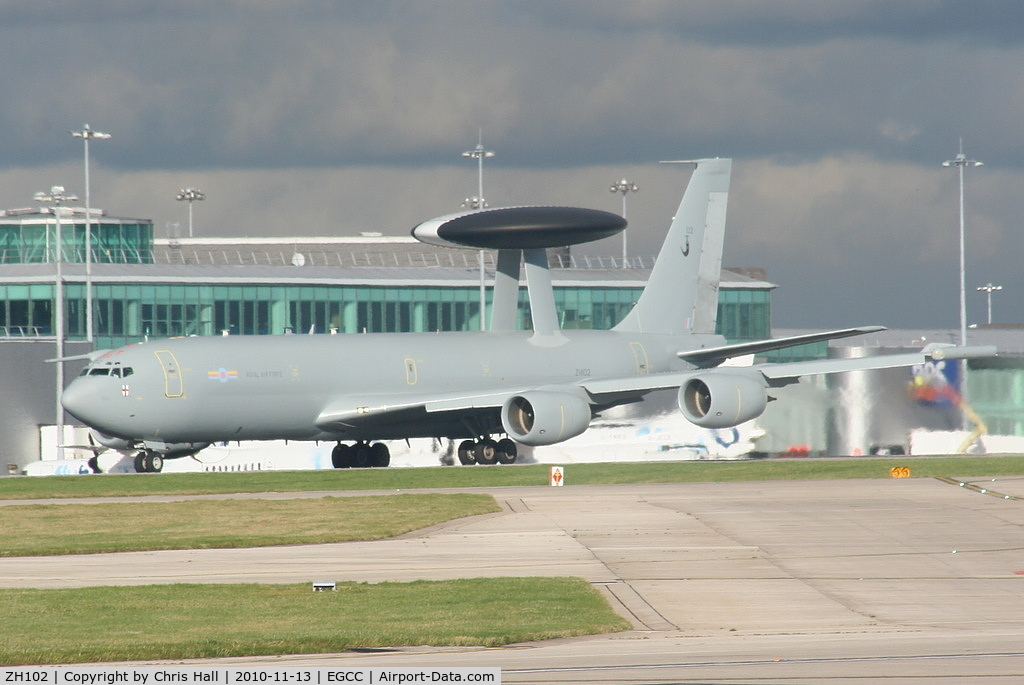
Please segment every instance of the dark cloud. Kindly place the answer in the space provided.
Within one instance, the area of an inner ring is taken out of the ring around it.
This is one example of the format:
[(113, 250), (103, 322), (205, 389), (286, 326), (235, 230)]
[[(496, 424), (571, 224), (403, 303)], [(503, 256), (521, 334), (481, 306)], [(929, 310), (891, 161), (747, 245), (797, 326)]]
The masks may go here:
[(192, 0), (173, 2), (39, 0), (33, 3), (0, 1), (0, 61), (11, 66), (0, 73), (0, 155), (7, 206), (20, 206), (31, 193), (77, 172), (82, 147), (67, 132), (88, 123), (115, 136), (94, 147), (98, 199), (124, 214), (154, 217), (158, 227), (181, 217), (172, 194), (181, 185), (205, 184), (203, 217), (225, 234), (295, 232), (405, 231), (418, 220), (450, 211), (475, 190), (475, 168), (460, 156), (483, 130), (484, 144), (499, 155), (488, 163), (489, 197), (496, 202), (559, 202), (618, 209), (606, 185), (634, 172), (643, 190), (630, 202), (631, 244), (651, 254), (678, 201), (679, 177), (655, 164), (659, 159), (733, 155), (736, 165), (726, 262), (765, 266), (781, 287), (776, 296), (776, 323), (783, 326), (848, 324), (844, 308), (812, 305), (817, 298), (848, 303), (850, 312), (881, 313), (885, 324), (944, 325), (955, 245), (948, 240), (955, 213), (952, 174), (938, 165), (955, 154), (958, 137), (986, 166), (972, 175), (971, 273), (1024, 288), (1016, 266), (1024, 144), (1017, 118), (1024, 107), (1020, 13), (1017, 2), (754, 0), (737, 4), (714, 1), (412, 2)]

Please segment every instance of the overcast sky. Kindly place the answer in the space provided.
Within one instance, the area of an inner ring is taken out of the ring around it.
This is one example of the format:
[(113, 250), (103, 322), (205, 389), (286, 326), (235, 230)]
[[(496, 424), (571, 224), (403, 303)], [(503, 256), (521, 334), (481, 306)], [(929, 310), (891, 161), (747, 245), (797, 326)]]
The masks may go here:
[[(774, 326), (822, 328), (864, 324), (954, 328), (958, 326), (957, 175), (940, 163), (955, 156), (962, 135), (965, 154), (986, 164), (966, 172), (968, 320), (985, 322), (985, 296), (974, 289), (990, 281), (1005, 288), (994, 296), (994, 322), (1024, 322), (1024, 4), (1016, 0), (849, 0), (647, 1), (549, 0), (545, 2), (296, 0), (0, 0), (0, 207), (30, 206), (33, 193), (58, 183), (83, 196), (82, 143), (68, 134), (85, 123), (114, 137), (91, 144), (93, 204), (117, 216), (152, 218), (159, 236), (175, 221), (187, 232), (187, 207), (174, 199), (179, 188), (194, 184), (208, 195), (195, 209), (197, 235), (229, 236), (404, 234), (421, 220), (458, 210), (461, 201), (477, 192), (476, 162), (462, 158), (482, 129), (484, 146), (497, 154), (485, 163), (484, 194), (490, 205), (555, 203), (621, 211), (621, 197), (608, 191), (623, 176), (641, 186), (628, 200), (630, 253), (655, 254), (689, 175), (658, 160), (716, 156), (735, 158), (724, 264), (763, 267), (774, 284)], [(622, 240), (612, 239), (596, 249), (619, 254)]]

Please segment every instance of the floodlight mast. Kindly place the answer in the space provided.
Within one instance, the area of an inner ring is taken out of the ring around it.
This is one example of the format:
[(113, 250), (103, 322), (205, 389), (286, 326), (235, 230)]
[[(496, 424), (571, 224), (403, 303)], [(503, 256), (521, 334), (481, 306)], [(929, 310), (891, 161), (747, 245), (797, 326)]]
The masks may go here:
[[(610, 186), (610, 193), (622, 193), (622, 214), (623, 218), (627, 218), (627, 208), (626, 197), (629, 192), (637, 192), (639, 189), (638, 185), (629, 181), (623, 177), (619, 182), (615, 183)], [(623, 229), (622, 234), (623, 243), (622, 252), (622, 267), (627, 268), (627, 231)]]
[(180, 190), (176, 198), (179, 201), (187, 201), (189, 204), (189, 237), (193, 238), (193, 203), (196, 201), (206, 200), (205, 194), (197, 188), (191, 186)]
[[(959, 187), (959, 289), (960, 345), (965, 346), (967, 335), (966, 300), (965, 269), (965, 235), (964, 202), (964, 167), (982, 167), (982, 162), (967, 158), (962, 151), (962, 137), (959, 143), (959, 151), (954, 159), (942, 162), (942, 167), (956, 167), (958, 171)], [(967, 376), (968, 364), (967, 359), (962, 359), (961, 364), (960, 392), (962, 403), (966, 403), (968, 393)], [(963, 413), (963, 421), (965, 428), (968, 420), (966, 413)]]
[[(487, 151), (482, 144), (482, 129), (478, 134), (478, 143), (473, 150), (463, 152), (462, 157), (476, 159), (478, 163), (478, 193), (476, 197), (465, 200), (462, 206), (474, 209), (481, 209), (488, 207), (483, 192), (483, 159), (495, 157), (494, 151)], [(484, 252), (482, 248), (478, 253), (480, 280), (480, 331), (486, 330), (486, 292), (485, 279)]]
[(942, 162), (943, 167), (956, 167), (958, 171), (959, 185), (959, 276), (960, 298), (960, 345), (966, 345), (967, 326), (966, 321), (965, 255), (965, 225), (964, 202), (964, 167), (982, 167), (982, 162), (967, 158), (962, 151), (962, 138), (959, 152), (954, 159)]
[(81, 131), (70, 131), (72, 136), (82, 138), (84, 145), (84, 170), (85, 192), (86, 231), (85, 242), (86, 278), (86, 336), (89, 343), (94, 341), (92, 271), (91, 218), (90, 185), (89, 142), (93, 139), (105, 140), (112, 136), (108, 133), (92, 130), (87, 122)]
[(990, 282), (984, 286), (980, 286), (975, 289), (978, 291), (987, 293), (987, 324), (992, 325), (992, 293), (1000, 291), (1003, 289), (1001, 285), (994, 285)]
[(56, 347), (56, 404), (57, 458), (62, 460), (64, 456), (64, 412), (61, 400), (64, 386), (64, 368), (63, 364), (64, 338), (64, 302), (62, 266), (63, 260), (63, 244), (61, 226), (61, 203), (77, 201), (77, 196), (66, 193), (64, 186), (52, 186), (49, 192), (36, 192), (34, 198), (37, 202), (49, 203), (55, 218), (55, 292), (54, 323)]

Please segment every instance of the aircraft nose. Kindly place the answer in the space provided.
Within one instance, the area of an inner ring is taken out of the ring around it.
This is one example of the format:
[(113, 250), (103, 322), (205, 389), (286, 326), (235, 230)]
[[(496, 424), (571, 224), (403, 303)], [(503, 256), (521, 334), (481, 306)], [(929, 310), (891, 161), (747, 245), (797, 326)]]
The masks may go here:
[(89, 409), (94, 403), (91, 394), (86, 386), (80, 379), (75, 379), (65, 388), (61, 396), (61, 404), (68, 413), (87, 424), (90, 424), (88, 417), (90, 413)]

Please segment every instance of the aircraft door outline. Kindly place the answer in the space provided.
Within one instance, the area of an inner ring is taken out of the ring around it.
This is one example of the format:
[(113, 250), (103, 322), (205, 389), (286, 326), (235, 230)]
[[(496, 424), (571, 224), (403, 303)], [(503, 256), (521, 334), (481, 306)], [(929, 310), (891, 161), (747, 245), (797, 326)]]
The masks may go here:
[(417, 384), (418, 380), (418, 372), (416, 362), (417, 360), (407, 357), (404, 360), (406, 380), (407, 385), (413, 386)]
[(153, 352), (159, 360), (164, 377), (165, 385), (165, 396), (169, 398), (178, 398), (183, 396), (183, 380), (180, 366), (176, 358), (172, 352), (168, 350), (157, 350)]
[(641, 343), (637, 342), (630, 342), (629, 345), (636, 364), (636, 376), (645, 376), (649, 374), (649, 359), (645, 349)]

